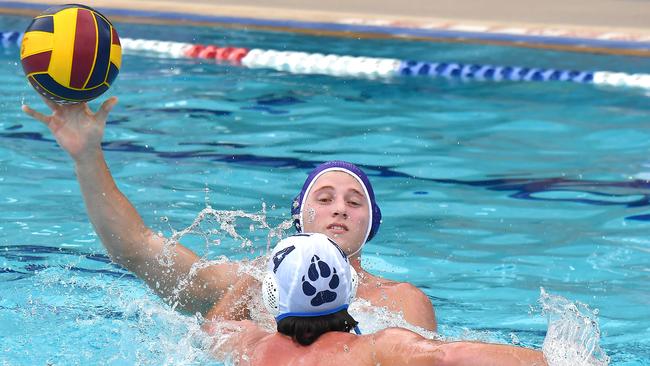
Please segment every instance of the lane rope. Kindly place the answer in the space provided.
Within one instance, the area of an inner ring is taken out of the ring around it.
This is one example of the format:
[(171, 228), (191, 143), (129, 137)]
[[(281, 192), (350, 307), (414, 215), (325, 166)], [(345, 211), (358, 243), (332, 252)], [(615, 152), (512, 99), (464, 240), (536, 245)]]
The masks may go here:
[[(425, 77), (480, 81), (549, 82), (553, 81), (592, 84), (605, 86), (650, 89), (650, 74), (636, 74), (602, 71), (584, 71), (473, 64), (446, 62), (428, 62), (387, 58), (364, 57), (328, 54), (243, 48), (239, 47), (220, 47), (216, 45), (206, 45), (141, 39), (121, 38), (122, 49), (126, 53), (146, 52), (174, 58), (190, 58), (212, 60), (238, 65), (253, 69), (271, 69), (296, 74), (315, 74), (355, 78), (378, 79), (401, 77)], [(18, 32), (0, 32), (1, 45), (20, 45), (23, 34)]]

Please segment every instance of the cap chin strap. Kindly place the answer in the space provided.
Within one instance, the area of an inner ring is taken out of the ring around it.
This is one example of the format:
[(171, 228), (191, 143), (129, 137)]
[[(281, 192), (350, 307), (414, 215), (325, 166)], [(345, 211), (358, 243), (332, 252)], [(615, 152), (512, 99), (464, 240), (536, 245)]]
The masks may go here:
[(348, 299), (348, 304), (351, 304), (354, 299), (356, 296), (357, 291), (359, 283), (359, 279), (358, 275), (356, 271), (352, 265), (350, 265), (351, 277), (351, 288), (350, 295)]
[(363, 244), (361, 244), (357, 250), (349, 255), (348, 254), (348, 258), (352, 258), (353, 257), (360, 252), (364, 245), (365, 245), (365, 241)]

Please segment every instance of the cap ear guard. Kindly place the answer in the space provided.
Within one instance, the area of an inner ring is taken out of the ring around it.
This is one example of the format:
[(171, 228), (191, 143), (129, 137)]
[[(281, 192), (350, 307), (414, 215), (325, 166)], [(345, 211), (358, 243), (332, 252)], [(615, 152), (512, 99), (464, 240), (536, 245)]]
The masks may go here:
[(267, 310), (275, 317), (279, 315), (279, 292), (277, 282), (274, 273), (268, 272), (263, 281), (262, 288), (262, 292), (263, 302)]

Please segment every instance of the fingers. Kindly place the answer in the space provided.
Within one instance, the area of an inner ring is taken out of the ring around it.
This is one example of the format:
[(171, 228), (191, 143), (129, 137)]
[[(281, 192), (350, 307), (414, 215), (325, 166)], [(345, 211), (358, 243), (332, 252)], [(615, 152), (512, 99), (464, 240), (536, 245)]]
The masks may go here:
[(112, 109), (117, 103), (117, 101), (118, 101), (116, 97), (111, 97), (104, 102), (98, 111), (95, 115), (96, 119), (104, 121), (107, 119), (108, 115)]
[(23, 104), (22, 108), (23, 112), (35, 119), (38, 120), (47, 125), (49, 125), (51, 118), (50, 116), (47, 116), (30, 108), (29, 106)]
[[(65, 106), (58, 105), (47, 99), (43, 98), (46, 104), (55, 112), (66, 109), (69, 111), (73, 111), (75, 109), (81, 109), (90, 116), (92, 112), (89, 108), (86, 103), (82, 103), (73, 105), (63, 105)], [(95, 115), (96, 120), (105, 121), (111, 111), (118, 101), (116, 97), (111, 97), (105, 101)], [(23, 112), (35, 119), (40, 121), (48, 126), (52, 121), (52, 116), (47, 116), (35, 110), (24, 104), (22, 107)]]

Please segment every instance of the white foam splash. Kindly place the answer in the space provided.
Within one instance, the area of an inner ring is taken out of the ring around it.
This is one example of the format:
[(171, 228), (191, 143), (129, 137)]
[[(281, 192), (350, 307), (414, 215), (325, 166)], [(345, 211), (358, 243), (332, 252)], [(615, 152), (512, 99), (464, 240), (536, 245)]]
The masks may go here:
[[(286, 231), (291, 229), (293, 220), (285, 221), (274, 227), (267, 222), (267, 215), (264, 206), (261, 212), (252, 214), (242, 211), (215, 210), (209, 206), (198, 213), (190, 226), (178, 231), (172, 229), (172, 234), (166, 242), (165, 248), (159, 259), (162, 265), (171, 265), (173, 248), (185, 235), (196, 235), (204, 240), (206, 253), (197, 253), (201, 258), (191, 269), (188, 275), (180, 280), (172, 297), (177, 296), (188, 286), (200, 269), (216, 264), (231, 261), (225, 256), (209, 260), (207, 253), (210, 246), (220, 245), (221, 241), (213, 239), (217, 236), (225, 236), (240, 242), (242, 247), (253, 245), (246, 236), (248, 232), (237, 232), (237, 228), (246, 228), (250, 233), (250, 225), (267, 233), (266, 238), (267, 254), (274, 243), (287, 235)], [(367, 300), (357, 299), (351, 304), (350, 313), (359, 321), (363, 334), (373, 333), (389, 327), (400, 327), (412, 330), (430, 339), (439, 339), (438, 334), (412, 325), (405, 321), (401, 313), (395, 313), (383, 308), (372, 306)], [(250, 312), (251, 320), (269, 332), (275, 331), (275, 321), (264, 307), (261, 294), (258, 288), (250, 288), (248, 296), (241, 297)], [(214, 352), (215, 346), (228, 340), (233, 331), (216, 332), (209, 337), (196, 334), (183, 338), (182, 342), (190, 339), (194, 339), (194, 346), (188, 345), (184, 349), (193, 353), (196, 347), (212, 354), (221, 362), (228, 363), (232, 355), (225, 355)], [(238, 262), (240, 272), (253, 276), (261, 282), (266, 272), (267, 255), (252, 259)], [(198, 353), (188, 359), (204, 356)], [(175, 324), (175, 319), (171, 316), (170, 322)], [(173, 299), (165, 299), (170, 303), (174, 303)], [(198, 318), (199, 323), (203, 320)], [(242, 225), (243, 220), (246, 224)]]
[[(541, 289), (540, 304), (542, 308), (542, 314), (548, 317), (548, 329), (543, 346), (543, 351), (549, 366), (595, 366), (608, 365), (610, 359), (600, 347), (600, 330), (596, 319), (598, 312), (579, 302), (572, 302), (560, 296), (552, 295)], [(246, 237), (247, 233), (239, 234), (236, 227), (244, 228), (248, 231), (255, 228), (267, 231), (266, 242), (267, 254), (272, 244), (286, 236), (285, 231), (292, 228), (292, 220), (284, 221), (274, 228), (268, 224), (265, 207), (258, 213), (250, 214), (241, 210), (231, 211), (214, 209), (208, 206), (199, 213), (191, 225), (181, 231), (174, 231), (167, 243), (167, 247), (160, 259), (162, 263), (167, 263), (171, 258), (171, 248), (184, 236), (190, 234), (204, 238), (207, 252), (210, 245), (220, 245), (220, 240), (213, 240), (215, 235), (226, 235), (240, 242), (242, 249), (251, 246), (251, 240)], [(383, 308), (372, 306), (367, 300), (357, 299), (350, 305), (350, 312), (359, 322), (363, 334), (373, 333), (389, 327), (400, 327), (412, 330), (430, 339), (444, 339), (438, 334), (412, 325), (405, 321), (402, 314), (389, 311)], [(275, 327), (274, 320), (263, 307), (260, 290), (252, 287), (246, 299), (252, 321), (269, 331), (273, 331)], [(195, 345), (188, 344), (184, 349), (192, 351), (196, 348), (206, 351), (211, 348), (208, 344), (214, 345), (227, 340), (228, 336), (231, 332), (218, 333), (206, 339), (205, 335), (199, 336), (200, 331), (196, 330), (182, 341), (195, 339)], [(262, 281), (266, 268), (266, 255), (253, 260), (240, 262), (240, 270)], [(193, 278), (198, 270), (217, 263), (230, 260), (225, 256), (214, 260), (207, 260), (207, 254), (196, 253), (202, 256), (201, 260), (195, 264), (186, 278), (180, 281), (176, 293), (180, 292)], [(250, 220), (252, 224), (236, 225), (237, 219)], [(188, 358), (200, 358), (205, 356), (199, 353)], [(471, 340), (479, 334), (475, 332)], [(517, 339), (512, 339), (513, 343), (518, 343)]]
[(578, 302), (572, 302), (561, 296), (548, 294), (542, 287), (539, 302), (542, 308), (542, 314), (548, 316), (548, 328), (542, 349), (549, 366), (600, 366), (609, 364), (610, 359), (600, 347), (600, 339), (601, 333), (597, 319), (598, 309), (591, 310), (588, 305)]
[[(268, 252), (272, 244), (286, 236), (285, 232), (292, 227), (293, 220), (286, 220), (274, 227), (267, 222), (266, 204), (262, 203), (262, 210), (258, 213), (248, 213), (242, 210), (216, 210), (209, 206), (200, 211), (190, 226), (178, 231), (171, 228), (173, 234), (165, 240), (165, 244), (161, 253), (158, 258), (160, 265), (171, 266), (174, 260), (173, 255), (173, 248), (179, 242), (181, 238), (187, 235), (196, 235), (202, 238), (205, 243), (206, 252), (211, 245), (221, 245), (221, 239), (215, 237), (225, 235), (240, 242), (240, 249), (253, 248), (253, 242), (248, 237), (237, 232), (237, 219), (249, 220), (251, 224), (239, 226), (248, 228), (249, 233), (259, 229), (266, 231), (266, 252)], [(202, 258), (194, 264), (187, 275), (179, 280), (177, 285), (167, 302), (174, 303), (178, 296), (192, 282), (199, 270), (213, 265), (230, 261), (229, 257), (223, 256), (212, 260), (207, 258), (207, 253), (197, 253)], [(262, 275), (261, 267), (255, 264), (249, 265), (245, 262), (240, 262), (240, 272), (245, 272), (257, 278)], [(164, 217), (163, 221), (167, 221)]]
[(394, 312), (382, 307), (373, 306), (369, 301), (360, 298), (356, 298), (349, 307), (349, 312), (359, 323), (359, 327), (363, 334), (367, 334), (374, 333), (387, 328), (394, 327), (398, 327), (408, 329), (425, 337), (425, 338), (438, 340), (442, 339), (438, 333), (424, 329), (409, 323), (405, 320), (402, 313), (398, 312)]

